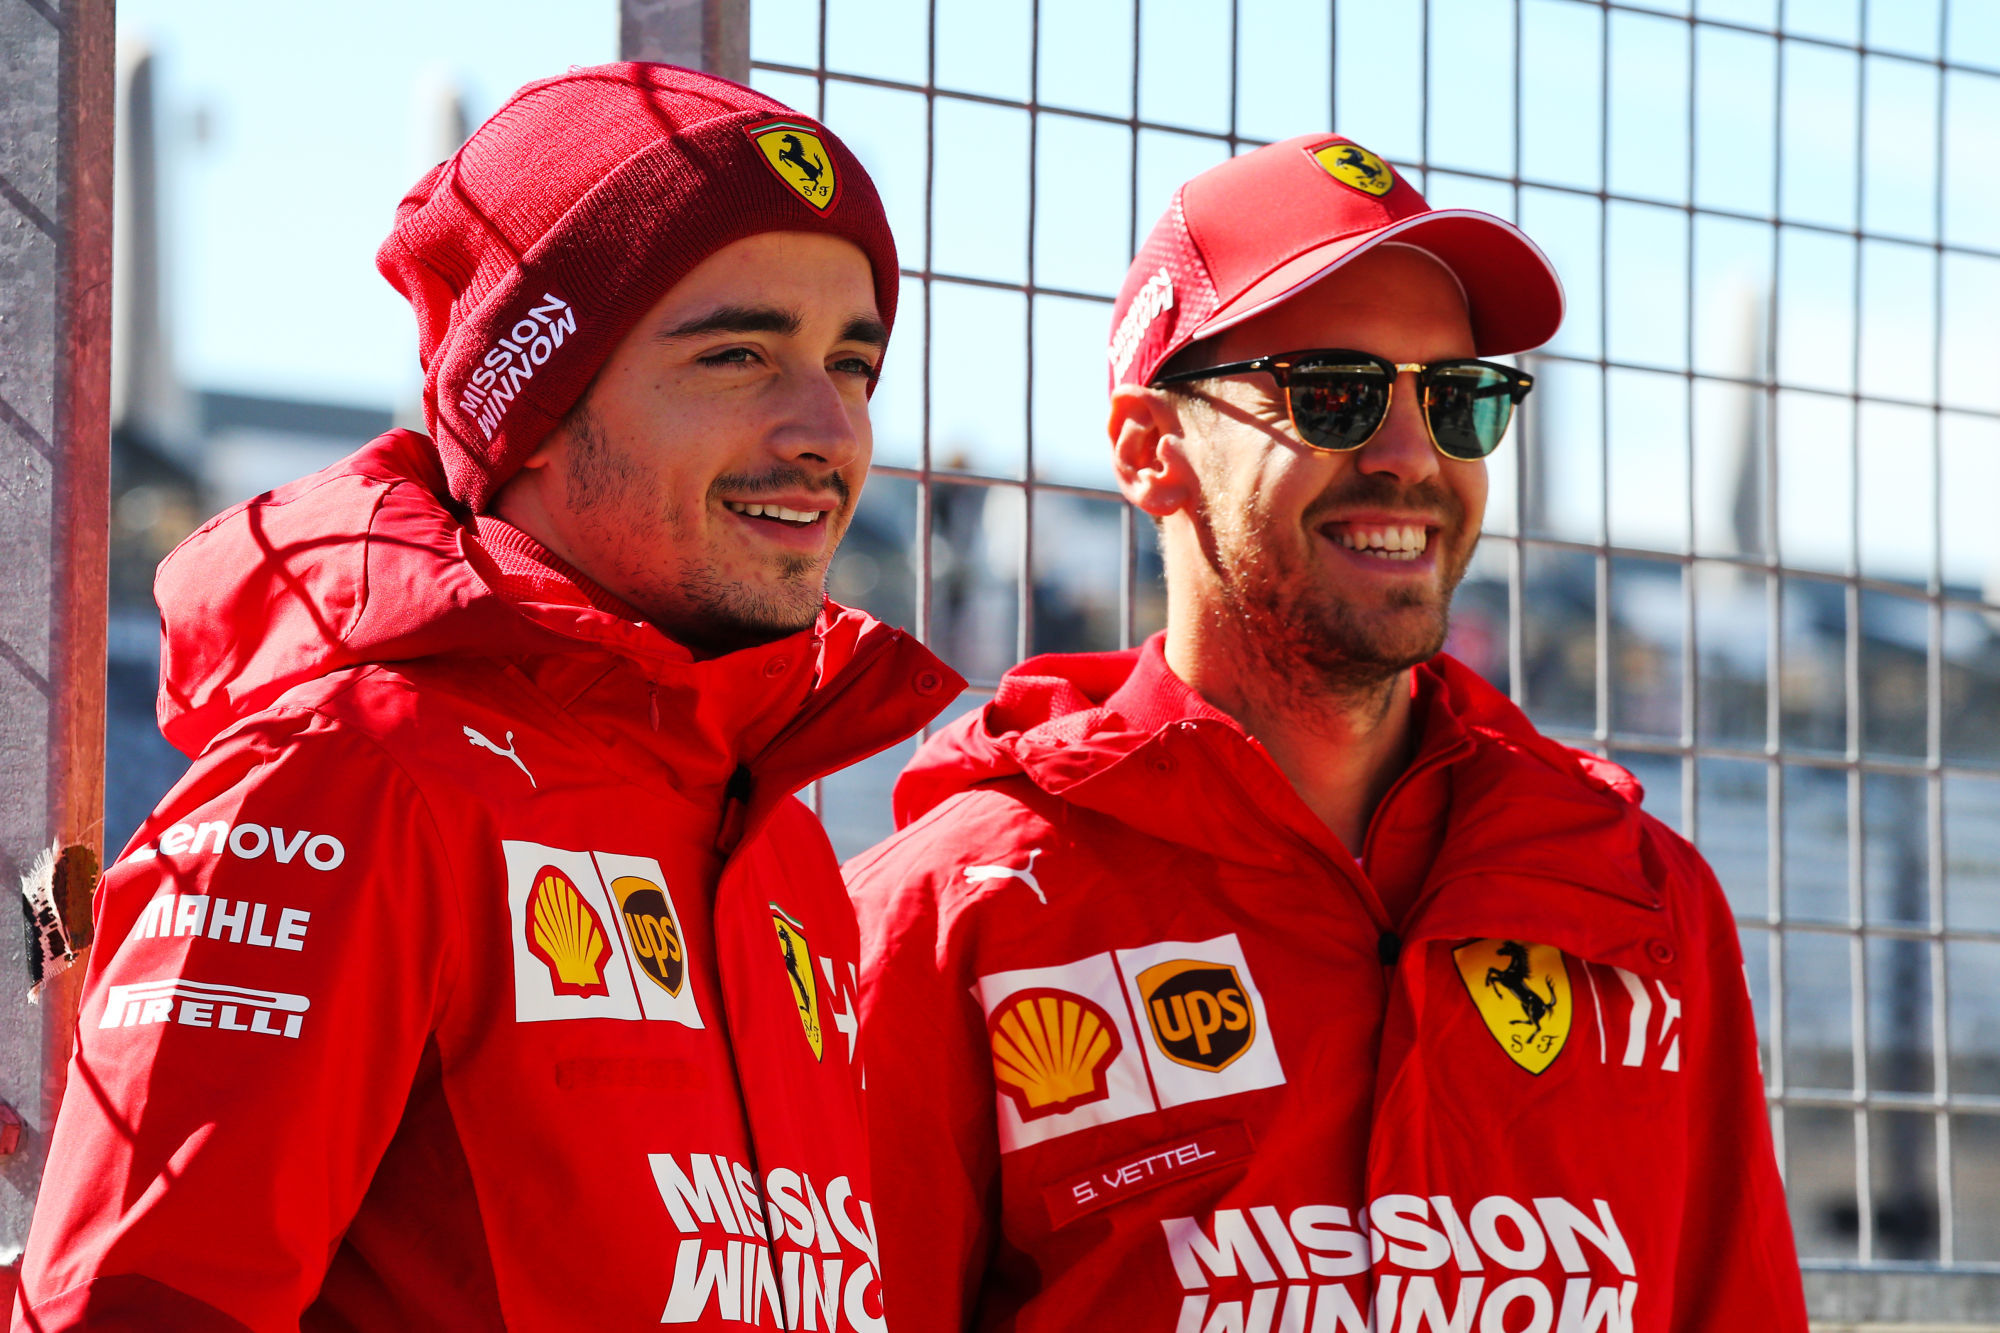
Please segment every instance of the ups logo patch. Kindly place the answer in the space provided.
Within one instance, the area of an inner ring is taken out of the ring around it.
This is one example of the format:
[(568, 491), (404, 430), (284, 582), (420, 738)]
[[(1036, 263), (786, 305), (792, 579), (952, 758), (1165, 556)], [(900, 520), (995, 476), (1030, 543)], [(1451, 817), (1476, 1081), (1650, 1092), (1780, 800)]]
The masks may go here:
[(685, 958), (679, 927), (661, 886), (641, 876), (623, 876), (612, 879), (611, 888), (620, 906), (621, 916), (632, 952), (645, 976), (670, 995), (680, 996), (685, 976)]
[(1200, 960), (1174, 959), (1141, 970), (1136, 979), (1153, 1037), (1160, 1051), (1176, 1063), (1207, 1071), (1220, 1071), (1244, 1054), (1256, 1040), (1256, 1015), (1234, 966)]

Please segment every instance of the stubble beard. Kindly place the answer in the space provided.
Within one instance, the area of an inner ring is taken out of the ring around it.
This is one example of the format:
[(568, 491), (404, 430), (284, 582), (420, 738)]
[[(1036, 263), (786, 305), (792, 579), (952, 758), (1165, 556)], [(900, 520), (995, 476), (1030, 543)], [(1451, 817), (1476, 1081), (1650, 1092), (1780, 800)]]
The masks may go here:
[[(654, 477), (610, 445), (589, 407), (580, 404), (567, 421), (573, 444), (565, 487), (570, 508), (619, 532), (627, 551), (644, 551), (663, 534), (680, 558), (675, 568), (630, 561), (624, 570), (625, 597), (651, 623), (683, 646), (711, 657), (768, 643), (813, 627), (824, 597), (826, 566), (813, 556), (777, 556), (773, 586), (727, 579), (696, 550), (696, 524), (682, 505), (663, 495)], [(847, 512), (849, 495), (844, 477), (818, 478), (797, 465), (780, 463), (762, 472), (719, 475), (709, 487), (710, 497), (730, 492), (751, 493), (778, 488), (831, 489), (840, 503), (822, 522), (834, 523)]]
[(1440, 577), (1434, 585), (1397, 587), (1375, 606), (1363, 606), (1341, 592), (1338, 571), (1327, 569), (1312, 545), (1320, 540), (1314, 515), (1377, 501), (1437, 513), (1443, 520), (1434, 542), (1465, 532), (1463, 505), (1441, 487), (1403, 488), (1365, 478), (1309, 509), (1298, 533), (1275, 533), (1258, 524), (1259, 514), (1247, 507), (1221, 512), (1205, 507), (1196, 517), (1220, 588), (1222, 613), (1233, 621), (1231, 636), (1252, 657), (1257, 676), (1283, 692), (1344, 706), (1384, 698), (1391, 682), (1441, 650), (1448, 634), (1450, 601), (1469, 564), (1477, 532), (1458, 550), (1439, 549)]

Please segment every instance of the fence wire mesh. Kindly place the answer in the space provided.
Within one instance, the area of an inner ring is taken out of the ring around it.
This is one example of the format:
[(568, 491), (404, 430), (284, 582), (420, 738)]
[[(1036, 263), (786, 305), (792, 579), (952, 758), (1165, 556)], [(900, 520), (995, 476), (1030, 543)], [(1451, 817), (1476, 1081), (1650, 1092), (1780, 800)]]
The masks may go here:
[[(1329, 125), (1365, 143), (1417, 182), (1435, 205), (1478, 207), (1516, 220), (1554, 257), (1570, 295), (1564, 332), (1529, 361), (1540, 384), (1494, 468), (1485, 542), (1458, 599), (1450, 649), (1508, 691), (1547, 732), (1618, 759), (1646, 782), (1649, 808), (1700, 844), (1736, 905), (1757, 1010), (1771, 1114), (1804, 1263), (1825, 1274), (2000, 1275), (2000, 553), (1987, 512), (2000, 485), (2000, 182), (2000, 7), (1974, 0), (1634, 0), (1339, 0), (1320, 6), (1166, 0), (1059, 6), (1033, 0), (754, 0), (753, 83), (831, 123), (875, 174), (903, 250), (903, 313), (875, 408), (878, 459), (832, 593), (916, 630), (976, 682), (959, 709), (983, 703), (1002, 669), (1029, 653), (1125, 647), (1162, 625), (1165, 600), (1151, 531), (1116, 496), (1104, 437), (1103, 352), (1111, 300), (1130, 256), (1181, 180), (1237, 151)], [(844, 856), (888, 833), (888, 790), (908, 746), (829, 780), (813, 793)]]

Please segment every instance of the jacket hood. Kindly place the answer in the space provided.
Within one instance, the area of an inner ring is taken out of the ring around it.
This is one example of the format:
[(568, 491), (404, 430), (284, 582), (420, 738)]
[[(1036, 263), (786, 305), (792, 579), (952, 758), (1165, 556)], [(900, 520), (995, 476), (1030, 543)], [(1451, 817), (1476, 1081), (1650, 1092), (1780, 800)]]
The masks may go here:
[[(1019, 774), (1053, 797), (1105, 813), (1158, 837), (1251, 863), (1280, 861), (1267, 833), (1215, 813), (1221, 796), (1213, 784), (1180, 780), (1180, 763), (1196, 749), (1249, 804), (1323, 849), (1338, 847), (1255, 740), (1176, 676), (1164, 661), (1164, 633), (1138, 648), (1119, 652), (1031, 657), (1004, 676), (992, 702), (939, 730), (921, 747), (894, 790), (896, 825), (905, 827), (962, 790)], [(1513, 872), (1574, 879), (1575, 838), (1587, 838), (1594, 852), (1639, 870), (1641, 785), (1621, 767), (1544, 738), (1513, 703), (1457, 660), (1441, 653), (1412, 672), (1420, 748), (1411, 769), (1448, 766), (1458, 793), (1453, 829), (1432, 872), (1436, 878), (1505, 866)], [(1654, 897), (1636, 873), (1628, 887), (1635, 900)], [(1534, 819), (1517, 821), (1524, 805), (1533, 805)]]
[[(206, 522), (162, 562), (154, 585), (164, 635), (158, 717), (165, 738), (192, 757), (219, 733), (301, 684), (349, 667), (454, 656), (495, 658), (601, 656), (621, 657), (671, 699), (709, 698), (723, 682), (762, 676), (773, 655), (809, 651), (816, 668), (810, 694), (765, 750), (760, 769), (773, 777), (853, 762), (911, 733), (943, 707), (965, 683), (905, 633), (828, 601), (815, 628), (777, 643), (702, 661), (517, 531), (485, 517), (468, 524), (449, 504), (446, 478), (431, 440), (415, 432), (394, 429), (327, 469), (240, 504)], [(836, 697), (840, 717), (814, 725)]]

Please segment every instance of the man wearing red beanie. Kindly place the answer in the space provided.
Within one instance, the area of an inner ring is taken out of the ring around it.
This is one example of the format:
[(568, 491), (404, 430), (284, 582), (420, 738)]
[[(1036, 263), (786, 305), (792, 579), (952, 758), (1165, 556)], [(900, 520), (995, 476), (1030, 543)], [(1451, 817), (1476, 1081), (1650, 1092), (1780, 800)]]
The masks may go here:
[(847, 867), (864, 934), (863, 1013), (883, 1269), (902, 1331), (1137, 1329), (1198, 1333), (1804, 1333), (1805, 1305), (1767, 1118), (1733, 913), (1696, 850), (1642, 810), (1629, 773), (1541, 736), (1517, 707), (1441, 650), (1450, 600), (1478, 542), (1491, 455), (1532, 379), (1493, 358), (1540, 346), (1559, 326), (1563, 294), (1548, 260), (1516, 227), (1484, 213), (1432, 208), (1392, 165), (1345, 137), (1317, 133), (1242, 153), (1183, 185), (1129, 269), (1109, 330), (1112, 461), (1125, 497), (1158, 524), (1169, 599), (1166, 631), (1131, 652), (1037, 657), (1008, 672), (990, 703), (930, 737), (896, 787), (897, 836)]
[(871, 457), (867, 406), (894, 316), (899, 267), (878, 198), (858, 162), (827, 129), (743, 87), (668, 66), (586, 68), (524, 88), (406, 197), (378, 262), (417, 313), (430, 437), (392, 431), (340, 464), (220, 515), (161, 565), (163, 731), (196, 761), (104, 877), (78, 1041), (27, 1253), (14, 1329), (605, 1328), (666, 1324), (881, 1330), (884, 1310), (862, 1121), (856, 929), (825, 834), (793, 794), (811, 780), (908, 736), (963, 684), (903, 634), (823, 600), (823, 579)]

